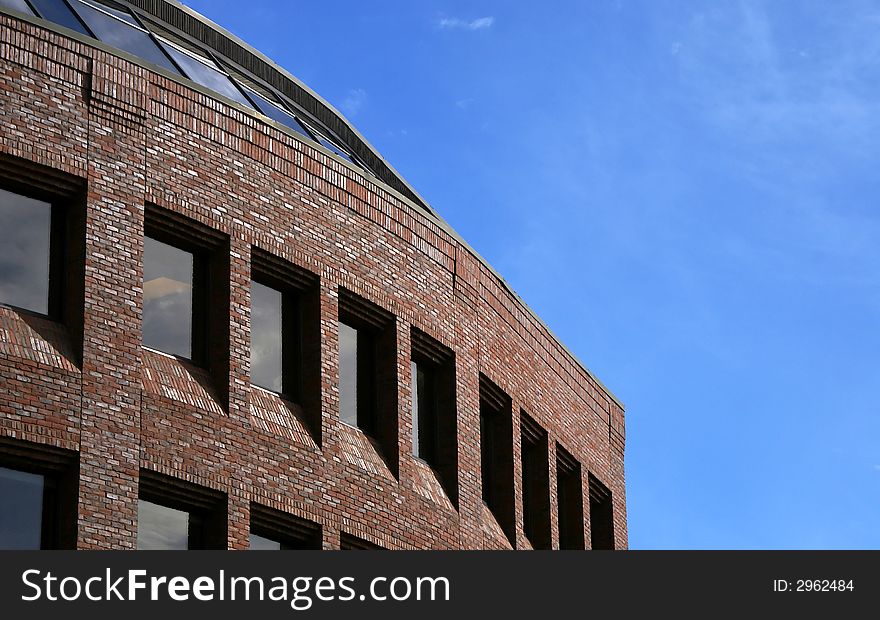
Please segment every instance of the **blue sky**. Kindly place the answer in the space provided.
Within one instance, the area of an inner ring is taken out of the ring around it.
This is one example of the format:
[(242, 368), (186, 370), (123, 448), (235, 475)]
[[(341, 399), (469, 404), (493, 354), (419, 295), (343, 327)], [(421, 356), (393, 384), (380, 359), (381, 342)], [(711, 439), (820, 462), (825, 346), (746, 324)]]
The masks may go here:
[(627, 409), (627, 477), (630, 541), (632, 548), (880, 548), (880, 214), (877, 207), (880, 181), (880, 4), (867, 2), (559, 0), (545, 5), (524, 2), (438, 1), (305, 2), (249, 1), (187, 0), (188, 4), (257, 47), (338, 107), (409, 182), (501, 273), (571, 349), (625, 402)]

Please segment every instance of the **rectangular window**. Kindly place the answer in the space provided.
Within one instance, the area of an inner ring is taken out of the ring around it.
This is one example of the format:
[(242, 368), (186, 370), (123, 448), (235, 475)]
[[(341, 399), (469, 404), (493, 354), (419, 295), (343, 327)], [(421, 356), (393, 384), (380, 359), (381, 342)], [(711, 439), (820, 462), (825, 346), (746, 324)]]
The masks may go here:
[(250, 523), (250, 550), (321, 550), (322, 544), (321, 527), (317, 523), (277, 510), (251, 502)]
[(50, 252), (55, 249), (50, 242), (52, 227), (53, 208), (50, 203), (0, 189), (0, 302), (45, 315), (50, 312)]
[(483, 500), (490, 509), (513, 547), (515, 547), (516, 536), (514, 494), (512, 407), (511, 398), (481, 373), (480, 378), (480, 434), (482, 494)]
[(611, 550), (615, 549), (614, 540), (612, 492), (594, 476), (589, 473), (590, 518), (591, 540), (591, 549), (596, 550)]
[(584, 550), (584, 523), (582, 477), (580, 463), (557, 442), (556, 447), (557, 497), (559, 535), (559, 548), (563, 550)]
[(283, 294), (277, 290), (252, 280), (251, 287), (251, 380), (253, 384), (280, 393), (284, 390), (283, 379), (284, 344), (285, 334), (283, 328)]
[(138, 526), (137, 549), (142, 550), (187, 550), (189, 546), (189, 536), (190, 516), (188, 512), (172, 508), (144, 500), (138, 500)]
[(81, 361), (85, 271), (85, 184), (83, 180), (29, 161), (0, 154), (0, 179), (4, 180), (0, 192), (0, 304), (41, 316), (65, 327), (74, 359), (69, 360), (78, 365)]
[(76, 544), (77, 501), (78, 491), (78, 455), (74, 452), (15, 439), (1, 438), (0, 443), (0, 550), (74, 549)]
[(548, 439), (546, 431), (525, 412), (521, 412), (521, 443), (523, 514), (523, 531), (534, 549), (548, 549), (552, 548), (551, 539), (549, 473)]
[(412, 452), (414, 456), (427, 462), (434, 470), (452, 503), (456, 506), (458, 497), (457, 420), (455, 385), (455, 365), (453, 351), (414, 327), (411, 332), (412, 438)]
[(41, 549), (41, 529), (45, 482), (45, 477), (42, 475), (0, 467), (0, 496), (3, 500), (3, 507), (0, 511), (0, 549)]
[(227, 549), (227, 494), (147, 470), (140, 470), (137, 546), (138, 550), (178, 550)]
[(230, 320), (229, 291), (229, 239), (225, 234), (170, 210), (147, 204), (145, 208), (144, 231), (144, 276), (143, 343), (147, 347), (181, 357), (209, 371), (218, 401), (224, 408), (228, 402), (229, 378), (229, 324)]
[(392, 473), (397, 477), (399, 468), (397, 398), (397, 338), (395, 317), (380, 307), (344, 289), (339, 290), (339, 415), (341, 421), (359, 428), (376, 442)]
[(189, 359), (193, 358), (193, 284), (196, 259), (192, 253), (147, 237), (144, 241), (144, 285), (143, 338), (145, 346), (167, 353)]
[(371, 426), (370, 403), (366, 403), (359, 411), (359, 394), (358, 381), (359, 376), (358, 351), (359, 338), (363, 342), (366, 335), (359, 337), (358, 330), (340, 321), (339, 325), (339, 339), (340, 419), (347, 424), (354, 426)]
[(321, 431), (321, 336), (319, 277), (259, 248), (253, 247), (251, 253), (251, 384), (279, 394), (286, 402), (300, 406), (292, 408), (308, 427), (316, 442), (320, 445)]

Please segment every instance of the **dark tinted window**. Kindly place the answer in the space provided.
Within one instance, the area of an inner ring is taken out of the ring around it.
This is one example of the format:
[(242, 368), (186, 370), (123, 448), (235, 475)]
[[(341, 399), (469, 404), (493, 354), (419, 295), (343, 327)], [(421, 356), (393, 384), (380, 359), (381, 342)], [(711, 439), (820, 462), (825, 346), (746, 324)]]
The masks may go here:
[(24, 0), (0, 0), (0, 7), (8, 8), (32, 15), (33, 15), (33, 12)]
[(521, 413), (521, 475), (523, 510), (523, 531), (535, 549), (551, 549), (551, 539), (548, 440), (547, 433), (533, 419)]
[(43, 500), (44, 476), (0, 467), (0, 519), (0, 549), (40, 549)]
[(193, 281), (194, 258), (191, 253), (157, 241), (145, 236), (144, 259), (144, 286), (143, 345), (174, 355), (190, 358), (192, 353)]
[[(124, 21), (111, 16), (105, 12), (79, 0), (73, 0), (72, 5), (89, 28), (99, 40), (163, 67), (175, 73), (179, 73), (171, 62), (148, 33), (133, 25), (134, 20), (130, 16), (126, 16)], [(102, 7), (103, 10), (112, 12), (120, 17), (126, 14)]]
[(30, 0), (40, 14), (42, 18), (66, 27), (86, 35), (91, 36), (83, 26), (79, 19), (72, 12), (67, 3), (62, 0)]
[(227, 75), (220, 71), (212, 61), (208, 59), (200, 60), (168, 43), (162, 42), (163, 47), (166, 51), (182, 69), (185, 75), (197, 83), (249, 107), (253, 107)]
[(583, 495), (580, 464), (557, 443), (556, 451), (557, 455), (557, 492), (559, 545), (560, 549), (584, 549), (584, 532)]
[(591, 546), (592, 550), (611, 550), (615, 548), (614, 536), (612, 492), (594, 476), (590, 473), (588, 477), (589, 485), (589, 502), (590, 514)]
[(340, 419), (344, 422), (356, 427), (358, 423), (358, 413), (357, 409), (358, 393), (358, 330), (340, 322), (339, 327), (339, 377)]
[(283, 388), (283, 353), (282, 322), (283, 294), (277, 290), (252, 281), (251, 294), (251, 375), (252, 383), (270, 390), (281, 392)]
[(437, 404), (435, 386), (435, 374), (415, 361), (411, 361), (412, 377), (413, 402), (412, 429), (413, 454), (433, 464), (436, 442), (437, 444), (436, 414)]
[(141, 550), (188, 550), (189, 513), (164, 506), (143, 500), (139, 500), (138, 507), (138, 525), (137, 548)]
[(260, 112), (272, 119), (310, 138), (312, 138), (305, 129), (294, 116), (273, 103), (255, 91), (244, 86), (247, 94), (256, 105)]
[(5, 303), (43, 314), (48, 313), (51, 213), (51, 205), (0, 189), (0, 303)]

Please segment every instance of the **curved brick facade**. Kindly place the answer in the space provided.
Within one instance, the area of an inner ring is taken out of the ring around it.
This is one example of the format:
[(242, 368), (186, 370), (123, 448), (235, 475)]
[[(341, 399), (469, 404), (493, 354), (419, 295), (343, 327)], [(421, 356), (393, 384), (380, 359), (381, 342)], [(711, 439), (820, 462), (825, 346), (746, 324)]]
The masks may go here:
[[(591, 478), (611, 491), (614, 547), (627, 547), (624, 475), (624, 417), (622, 407), (559, 343), (489, 268), (429, 213), (355, 167), (204, 90), (149, 70), (147, 65), (41, 22), (0, 13), (0, 153), (3, 187), (31, 187), (63, 196), (73, 216), (64, 318), (58, 322), (0, 306), (0, 452), (36, 444), (69, 450), (79, 458), (75, 544), (80, 548), (132, 548), (136, 545), (139, 484), (145, 472), (155, 472), (224, 494), (228, 548), (247, 548), (252, 506), (256, 504), (317, 523), (323, 548), (339, 548), (341, 536), (352, 536), (388, 548), (503, 548), (532, 546), (524, 533), (521, 455), (523, 414), (547, 433), (550, 545), (558, 549), (557, 469), (559, 445), (578, 463), (586, 547), (590, 547)], [(210, 362), (199, 367), (141, 347), (144, 229), (151, 210), (215, 241), (228, 258), (227, 285), (213, 291), (212, 305), (221, 309), (222, 337), (211, 343)], [(313, 321), (305, 329), (317, 345), (312, 395), (296, 405), (250, 385), (250, 277), (254, 253), (314, 276)], [(388, 390), (396, 427), (385, 435), (396, 438), (397, 453), (385, 455), (358, 429), (339, 423), (338, 321), (340, 289), (368, 301), (390, 314), (397, 367), (379, 389)], [(451, 499), (427, 464), (411, 456), (411, 338), (413, 327), (454, 353), (454, 392), (457, 414), (457, 497)], [(481, 498), (479, 417), (481, 374), (508, 395), (512, 454), (514, 531), (507, 536)]]

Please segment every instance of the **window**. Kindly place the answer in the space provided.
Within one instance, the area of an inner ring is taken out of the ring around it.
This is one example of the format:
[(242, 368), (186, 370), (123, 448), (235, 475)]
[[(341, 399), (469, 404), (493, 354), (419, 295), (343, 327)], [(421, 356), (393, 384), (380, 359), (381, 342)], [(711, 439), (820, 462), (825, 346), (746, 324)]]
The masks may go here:
[(12, 9), (24, 13), (29, 14), (33, 14), (33, 12), (25, 1), (26, 0), (0, 0), (0, 7)]
[(358, 384), (359, 373), (358, 354), (358, 346), (360, 341), (363, 357), (367, 357), (367, 351), (370, 347), (365, 333), (359, 338), (358, 330), (340, 321), (339, 326), (339, 336), (340, 414), (340, 419), (347, 424), (354, 426), (359, 426), (359, 422), (366, 427), (372, 427), (372, 415), (368, 415), (369, 402), (361, 408), (359, 417), (358, 398), (359, 393)]
[(511, 404), (510, 398), (501, 389), (485, 376), (480, 375), (480, 434), (482, 498), (494, 515), (511, 544), (515, 546), (515, 522), (514, 489)]
[(138, 501), (138, 526), (137, 549), (142, 550), (188, 550), (190, 513), (143, 500)]
[(284, 348), (283, 343), (285, 334), (283, 327), (283, 294), (277, 290), (253, 280), (251, 284), (251, 379), (253, 384), (279, 393), (283, 391), (283, 358)]
[(556, 443), (557, 498), (559, 537), (559, 548), (563, 550), (584, 550), (584, 529), (583, 494), (580, 463), (571, 456), (562, 446)]
[(340, 288), (339, 297), (339, 412), (341, 421), (359, 428), (377, 443), (386, 462), (394, 475), (398, 474), (397, 369), (397, 348), (396, 321), (390, 313), (346, 290)]
[(41, 475), (0, 467), (0, 495), (3, 499), (4, 508), (0, 512), (0, 546), (4, 549), (41, 549), (41, 528), (45, 477)]
[(52, 207), (49, 203), (0, 189), (0, 302), (42, 314), (49, 314), (50, 296), (50, 241), (52, 225)]
[(147, 31), (140, 27), (136, 20), (128, 12), (97, 3), (87, 2), (80, 0), (72, 0), (71, 5), (82, 20), (94, 34), (97, 39), (162, 67), (174, 73), (179, 73), (171, 61), (159, 47), (156, 42)]
[(72, 11), (67, 3), (63, 0), (30, 0), (31, 4), (36, 8), (42, 18), (55, 23), (64, 26), (87, 36), (91, 36), (80, 21)]
[(343, 532), (340, 537), (340, 550), (385, 550), (385, 548), (376, 544), (350, 534)]
[(591, 540), (591, 549), (596, 550), (614, 550), (614, 545), (612, 495), (611, 491), (594, 476), (589, 473), (590, 518)]
[(165, 51), (181, 69), (185, 75), (197, 83), (244, 105), (250, 108), (253, 107), (231, 79), (223, 72), (214, 61), (203, 55), (192, 52), (164, 40), (160, 39), (160, 43)]
[(170, 354), (188, 358), (192, 358), (193, 332), (193, 291), (194, 257), (191, 253), (146, 236), (144, 243), (144, 298), (143, 333), (144, 345)]
[(226, 494), (147, 470), (141, 470), (139, 488), (137, 549), (142, 550), (170, 550), (227, 549), (227, 523)]
[(260, 111), (269, 118), (278, 122), (311, 139), (312, 137), (299, 121), (291, 114), (280, 106), (280, 104), (274, 101), (269, 93), (262, 94), (251, 88), (243, 86), (246, 93)]
[(319, 525), (311, 521), (251, 502), (250, 524), (250, 550), (320, 550), (322, 546), (321, 529)]
[(319, 280), (317, 276), (254, 246), (251, 255), (251, 383), (280, 395), (285, 401), (298, 405), (295, 411), (304, 421), (319, 445), (321, 434), (321, 341)]
[(184, 359), (208, 370), (213, 380), (213, 388), (223, 407), (228, 399), (229, 354), (229, 241), (226, 235), (174, 212), (151, 205), (145, 207), (143, 345)]
[(0, 192), (0, 303), (35, 314), (64, 326), (75, 357), (71, 362), (79, 364), (81, 355), (84, 300), (85, 238), (85, 205), (83, 180), (35, 163), (5, 155), (0, 155), (0, 178), (4, 179)]
[(520, 424), (521, 436), (522, 491), (523, 497), (523, 531), (534, 549), (551, 549), (551, 543), (548, 439), (546, 431), (525, 412), (521, 412)]
[(458, 469), (457, 464), (457, 417), (455, 393), (455, 368), (453, 352), (414, 327), (411, 331), (412, 354), (411, 359), (412, 402), (412, 454), (429, 464), (437, 474), (450, 500), (457, 506)]
[(0, 441), (0, 537), (0, 549), (36, 550), (41, 549), (73, 549), (76, 544), (77, 499), (78, 491), (78, 457), (74, 452), (3, 437)]

